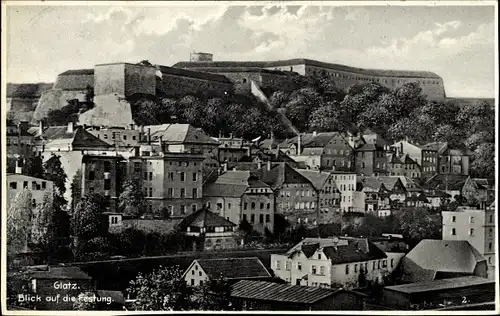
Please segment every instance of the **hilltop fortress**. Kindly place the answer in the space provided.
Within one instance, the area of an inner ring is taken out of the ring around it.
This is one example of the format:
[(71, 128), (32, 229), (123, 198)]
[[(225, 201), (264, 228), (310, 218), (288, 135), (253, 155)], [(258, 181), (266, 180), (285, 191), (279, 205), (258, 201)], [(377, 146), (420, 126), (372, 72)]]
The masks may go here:
[(87, 87), (93, 87), (95, 95), (94, 102), (97, 107), (80, 115), (80, 124), (126, 126), (133, 123), (130, 106), (126, 98), (136, 94), (143, 94), (170, 97), (180, 97), (189, 94), (199, 94), (211, 96), (222, 96), (233, 93), (252, 93), (261, 99), (266, 97), (264, 91), (273, 91), (278, 90), (289, 91), (297, 88), (297, 83), (303, 76), (324, 77), (330, 78), (338, 88), (344, 90), (354, 85), (360, 85), (374, 82), (391, 89), (397, 88), (408, 82), (417, 82), (430, 100), (441, 100), (446, 98), (443, 80), (433, 72), (364, 69), (306, 59), (296, 59), (273, 61), (213, 61), (213, 55), (208, 53), (192, 53), (189, 61), (175, 63), (172, 67), (157, 65), (121, 63), (98, 64), (92, 69), (69, 70), (59, 74), (52, 88), (42, 93), (33, 117), (37, 121), (43, 119), (50, 110), (63, 107), (69, 99), (78, 99), (83, 101)]

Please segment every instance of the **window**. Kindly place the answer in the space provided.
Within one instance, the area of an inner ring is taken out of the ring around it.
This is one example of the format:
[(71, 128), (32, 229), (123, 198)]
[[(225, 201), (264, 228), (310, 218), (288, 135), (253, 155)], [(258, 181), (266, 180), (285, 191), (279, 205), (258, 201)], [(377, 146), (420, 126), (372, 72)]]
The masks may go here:
[(269, 223), (270, 221), (270, 216), (268, 213), (266, 216), (266, 223)]
[(267, 203), (267, 208), (269, 211), (270, 207), (270, 203)]
[(492, 223), (493, 221), (493, 215), (490, 215), (489, 218), (489, 222)]
[(301, 262), (298, 262), (297, 265), (297, 269), (298, 271), (302, 271), (302, 266)]
[(152, 197), (153, 195), (153, 189), (151, 186), (149, 189), (149, 197)]
[(32, 202), (32, 206), (35, 207), (36, 205), (36, 199), (33, 199)]
[(491, 251), (492, 249), (492, 245), (491, 241), (488, 245), (488, 250)]
[(280, 270), (280, 261), (278, 260), (276, 260), (276, 269), (279, 270)]
[(46, 189), (46, 182), (44, 181), (43, 180), (41, 185), (42, 189)]
[(198, 196), (198, 190), (197, 188), (193, 188), (192, 191), (192, 196), (193, 198), (197, 198)]
[(264, 223), (264, 216), (265, 215), (261, 214), (259, 216), (259, 223), (262, 223), (260, 224)]
[(255, 202), (252, 202), (251, 204), (251, 208), (254, 209), (255, 209)]
[(492, 237), (493, 235), (493, 230), (491, 227), (489, 230), (489, 237)]
[(452, 222), (456, 222), (456, 216), (452, 216)]
[(185, 174), (186, 173), (182, 172), (180, 174), (180, 181), (184, 182), (185, 180)]
[(184, 205), (182, 205), (180, 206), (181, 214), (185, 214), (186, 212), (186, 206)]
[(89, 180), (94, 180), (95, 179), (95, 175), (94, 171), (89, 171)]
[(474, 236), (474, 229), (472, 228), (470, 228), (469, 233), (470, 236)]
[(346, 265), (345, 268), (345, 272), (347, 276), (349, 273), (349, 265)]
[(194, 204), (192, 206), (192, 211), (193, 213), (196, 212), (197, 208), (197, 206), (198, 205)]
[(452, 228), (451, 235), (456, 235), (456, 229), (454, 228)]
[(321, 254), (318, 254), (318, 260), (321, 260)]
[(384, 268), (387, 267), (387, 260), (383, 260), (382, 263), (382, 265)]
[(104, 164), (104, 172), (111, 172), (111, 162), (107, 161), (105, 161)]
[(104, 190), (110, 190), (111, 188), (111, 179), (105, 179), (104, 182)]
[(379, 259), (377, 263), (377, 268), (380, 269), (381, 267), (381, 262)]
[(180, 197), (183, 198), (185, 197), (185, 188), (181, 188), (180, 193)]
[(192, 178), (193, 182), (196, 182), (197, 180), (197, 174), (198, 173), (194, 172)]
[(244, 210), (247, 210), (248, 203), (246, 201), (244, 204)]
[(152, 181), (153, 179), (153, 173), (151, 172), (149, 172), (149, 180)]
[(392, 258), (391, 261), (391, 267), (394, 267), (394, 258)]
[[(13, 189), (17, 189), (17, 182), (10, 182), (10, 188)], [(43, 181), (42, 185), (44, 183)]]
[(320, 274), (323, 275), (325, 274), (325, 267), (324, 266), (320, 266)]
[(312, 270), (311, 268), (312, 274), (316, 274), (317, 272), (316, 266), (314, 265), (312, 265)]
[(264, 204), (262, 201), (260, 204), (260, 209), (264, 209)]
[(172, 188), (168, 188), (167, 194), (168, 192), (168, 197), (173, 197), (174, 195), (174, 189)]
[(194, 286), (194, 279), (191, 279), (191, 286)]
[(251, 223), (254, 223), (255, 221), (255, 214), (251, 214)]
[(173, 181), (174, 179), (174, 172), (169, 172), (168, 175), (168, 179)]
[(475, 223), (475, 219), (472, 215), (469, 219), (470, 223)]
[(355, 264), (354, 267), (354, 272), (357, 272), (358, 264)]
[(141, 171), (141, 163), (139, 162), (134, 162), (134, 172), (136, 172), (136, 173)]
[(291, 262), (290, 261), (286, 261), (285, 264), (285, 268), (286, 270), (290, 270), (291, 268)]

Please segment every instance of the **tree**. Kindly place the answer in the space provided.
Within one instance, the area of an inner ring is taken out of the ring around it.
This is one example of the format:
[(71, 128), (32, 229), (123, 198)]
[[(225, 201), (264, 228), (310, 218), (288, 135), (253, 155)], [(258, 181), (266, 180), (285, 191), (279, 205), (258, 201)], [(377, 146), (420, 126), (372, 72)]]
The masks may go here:
[(34, 244), (45, 250), (47, 249), (48, 245), (52, 238), (51, 237), (53, 229), (53, 217), (54, 215), (53, 198), (51, 193), (47, 192), (44, 195), (42, 203), (38, 204), (34, 212), (33, 221), (31, 229), (31, 239)]
[(30, 235), (32, 216), (32, 193), (27, 189), (25, 189), (17, 194), (7, 214), (7, 252), (9, 257), (14, 256), (27, 250)]
[(64, 193), (66, 192), (66, 188), (65, 184), (67, 179), (66, 173), (62, 167), (62, 164), (59, 156), (53, 155), (44, 163), (43, 170), (44, 168), (44, 178), (54, 183), (54, 196), (53, 200), (54, 202), (54, 206), (56, 210), (63, 210), (67, 203), (66, 199), (64, 197)]
[(199, 286), (195, 289), (191, 300), (192, 302), (192, 308), (199, 310), (228, 310), (230, 307), (230, 285), (228, 281), (221, 276), (217, 278), (211, 279)]
[(98, 236), (84, 242), (79, 242), (75, 250), (75, 260), (86, 261), (100, 260), (107, 259), (112, 251), (110, 242), (106, 237)]
[(299, 90), (294, 91), (290, 96), (289, 101), (286, 105), (286, 115), (289, 120), (300, 130), (305, 130), (306, 125), (309, 120), (309, 117), (312, 112), (323, 105), (323, 101), (320, 94), (312, 88), (304, 88)]
[(12, 310), (12, 307), (20, 307), (29, 309), (33, 309), (35, 304), (30, 301), (19, 301), (18, 296), (21, 294), (32, 294), (30, 283), (31, 278), (29, 274), (23, 269), (19, 270), (7, 271), (6, 284), (7, 308)]
[(87, 311), (96, 310), (97, 306), (96, 300), (95, 299), (96, 295), (94, 293), (90, 292), (85, 292), (80, 294), (79, 294), (76, 300), (73, 304), (73, 309), (76, 310), (83, 311)]
[(143, 190), (138, 181), (129, 180), (124, 182), (122, 189), (122, 192), (119, 197), (119, 207), (126, 215), (135, 217), (136, 218), (141, 216), (145, 212), (146, 208), (146, 203), (144, 195)]
[(324, 106), (318, 108), (312, 112), (308, 123), (310, 131), (324, 132), (337, 131), (341, 129), (339, 125), (339, 105), (336, 103), (329, 103)]
[(408, 239), (410, 244), (415, 245), (423, 239), (439, 239), (441, 236), (441, 220), (435, 217), (433, 218), (426, 208), (405, 208), (399, 215), (398, 219), (403, 236)]
[(451, 125), (441, 125), (437, 127), (437, 128), (432, 137), (434, 141), (439, 142), (448, 142), (451, 147), (455, 147), (462, 146), (463, 142), (462, 141), (464, 137), (464, 131)]
[(76, 207), (71, 220), (71, 228), (73, 233), (79, 240), (84, 241), (89, 240), (102, 234), (100, 222), (100, 215), (105, 209), (105, 205), (103, 197), (97, 194), (91, 194), (83, 197)]
[(88, 104), (93, 104), (95, 94), (94, 92), (94, 88), (92, 86), (88, 85), (87, 86), (85, 92), (85, 102)]
[(488, 178), (495, 174), (495, 145), (492, 143), (485, 143), (477, 146), (476, 150), (474, 150), (472, 159), (471, 168), (471, 175), (478, 177), (483, 177)]
[(78, 169), (75, 174), (72, 180), (70, 189), (71, 191), (71, 210), (73, 211), (80, 200), (82, 195), (82, 186), (81, 188), (82, 178), (81, 169)]
[(138, 311), (180, 311), (189, 309), (190, 294), (185, 281), (182, 277), (183, 272), (178, 266), (172, 267), (160, 267), (148, 274), (139, 273), (135, 279), (130, 282), (130, 286), (127, 290), (130, 295), (136, 299), (133, 304), (133, 308)]
[(26, 175), (38, 178), (43, 178), (44, 174), (43, 170), (43, 162), (40, 156), (31, 156), (33, 157), (28, 157), (24, 158), (23, 168), (22, 169), (22, 173)]

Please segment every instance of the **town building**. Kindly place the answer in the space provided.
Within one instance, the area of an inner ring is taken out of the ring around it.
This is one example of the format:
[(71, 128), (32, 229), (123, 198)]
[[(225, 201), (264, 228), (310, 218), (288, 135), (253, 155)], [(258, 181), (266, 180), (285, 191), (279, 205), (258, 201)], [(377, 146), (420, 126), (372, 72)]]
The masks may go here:
[(218, 160), (220, 163), (229, 162), (238, 162), (244, 157), (251, 157), (251, 144), (247, 143), (241, 138), (235, 138), (231, 133), (230, 137), (225, 137), (213, 138), (216, 142), (220, 143), (218, 150)]
[[(34, 295), (38, 295), (44, 299), (35, 303), (37, 310), (74, 310), (73, 303), (71, 300), (64, 301), (63, 296), (73, 297), (77, 298), (81, 293), (88, 292), (94, 293), (96, 289), (94, 282), (90, 276), (77, 267), (69, 266), (42, 266), (38, 267), (30, 267), (27, 272), (30, 280), (31, 291)], [(45, 299), (47, 297), (55, 297), (59, 294), (60, 296), (59, 301), (50, 301)]]
[(149, 211), (154, 213), (165, 208), (171, 218), (184, 217), (188, 214), (192, 213), (201, 208), (203, 204), (202, 195), (203, 176), (202, 173), (202, 165), (204, 158), (201, 154), (178, 152), (149, 152), (146, 156), (143, 151), (141, 156), (128, 158), (127, 175), (127, 179), (139, 182), (144, 191), (145, 198), (148, 203)]
[(122, 166), (123, 157), (119, 156), (89, 155), (86, 154), (82, 156), (81, 165), (81, 196), (83, 196), (94, 193), (99, 194), (108, 200), (110, 209), (112, 211), (116, 209), (118, 196), (121, 191), (121, 184), (124, 179), (120, 178)]
[(7, 189), (7, 202), (6, 200), (7, 209), (9, 208), (11, 203), (15, 200), (16, 196), (25, 189), (31, 190), (32, 198), (32, 205), (34, 209), (38, 204), (42, 203), (44, 197), (46, 193), (52, 195), (53, 189), (53, 182), (47, 180), (24, 175), (19, 173), (7, 173), (6, 177)]
[(403, 281), (408, 282), (418, 282), (450, 278), (464, 276), (476, 276), (486, 278), (488, 273), (487, 261), (467, 240), (438, 240), (424, 239), (418, 244), (401, 260), (402, 268), (404, 272)]
[(339, 132), (319, 133), (314, 132), (301, 134), (280, 144), (280, 148), (284, 149), (286, 154), (296, 161), (305, 163), (310, 169), (317, 170), (346, 171), (354, 171), (354, 150), (350, 143), (352, 136), (348, 135), (344, 135)]
[(66, 126), (53, 126), (45, 128), (40, 124), (38, 133), (34, 139), (35, 151), (41, 158), (44, 163), (53, 156), (58, 156), (61, 162), (61, 166), (65, 172), (67, 179), (65, 184), (66, 190), (64, 196), (68, 202), (68, 205), (72, 205), (71, 183), (81, 168), (82, 159), (84, 155), (118, 155), (113, 149), (113, 146), (91, 134), (81, 126), (74, 126), (72, 122)]
[(488, 275), (491, 279), (495, 277), (495, 269), (496, 237), (495, 226), (496, 221), (494, 209), (485, 210), (481, 210), (464, 207), (459, 207), (456, 212), (446, 211), (442, 211), (442, 240), (461, 240), (468, 241), (479, 253), (485, 257), (488, 267)]
[(364, 208), (364, 198), (357, 190), (357, 177), (356, 173), (352, 172), (348, 172), (332, 171), (333, 179), (341, 195), (340, 207), (342, 212), (363, 212)]
[(203, 198), (205, 206), (213, 212), (237, 224), (244, 220), (250, 223), (254, 229), (264, 234), (266, 229), (273, 233), (274, 227), (274, 213), (275, 207), (274, 200), (274, 193), (270, 186), (263, 182), (249, 171), (235, 171), (231, 170), (223, 173), (213, 182), (206, 184), (203, 189)]
[(83, 126), (86, 130), (98, 138), (104, 141), (113, 146), (116, 151), (123, 151), (122, 155), (124, 155), (128, 152), (132, 152), (131, 148), (137, 147), (143, 139), (144, 134), (144, 130), (135, 126), (136, 125), (132, 124), (127, 128), (123, 127), (111, 127), (89, 126)]
[(387, 174), (390, 176), (404, 176), (413, 179), (419, 179), (421, 176), (421, 170), (420, 165), (407, 154), (401, 154), (399, 155), (395, 153), (386, 153), (387, 161)]
[(231, 286), (230, 296), (232, 305), (237, 310), (249, 311), (253, 310), (270, 311), (304, 311), (321, 310), (325, 311), (340, 310), (362, 310), (364, 296), (358, 293), (341, 289), (312, 288), (294, 285), (252, 280), (241, 280)]
[(236, 234), (237, 225), (234, 223), (212, 212), (205, 208), (203, 208), (186, 216), (179, 224), (179, 228), (185, 236), (190, 237), (193, 246), (193, 250), (210, 250), (231, 249), (237, 247)]
[(380, 145), (372, 143), (366, 143), (355, 149), (355, 169), (357, 174), (363, 176), (372, 176), (387, 175), (387, 167), (386, 148)]
[(351, 288), (362, 286), (365, 282), (377, 280), (381, 283), (383, 277), (395, 268), (398, 263), (395, 259), (388, 261), (385, 253), (366, 239), (358, 238), (349, 238), (345, 239), (333, 238), (325, 241), (318, 239), (307, 238), (283, 254), (271, 254), (271, 267), (276, 276), (291, 284), (332, 288), (342, 287)]
[(317, 225), (319, 209), (318, 204), (319, 195), (314, 186), (310, 181), (298, 172), (290, 165), (286, 163), (274, 163), (268, 162), (265, 167), (258, 170), (254, 173), (260, 180), (270, 186), (274, 193), (275, 199), (276, 213), (282, 215), (294, 225), (302, 223), (310, 225)]
[(269, 280), (273, 277), (257, 257), (240, 257), (238, 258), (198, 259), (194, 260), (186, 270), (183, 275), (183, 278), (189, 286), (199, 286), (212, 280), (216, 280), (221, 278), (231, 283), (234, 283), (240, 280)]
[(438, 162), (439, 158), (438, 154), (439, 148), (431, 144), (427, 145), (420, 145), (412, 144), (405, 140), (397, 142), (391, 146), (394, 149), (395, 153), (398, 157), (406, 154), (415, 162), (420, 166), (421, 173), (421, 177), (425, 179), (431, 178), (434, 174), (438, 173)]
[(495, 179), (488, 179), (474, 178), (468, 177), (465, 182), (462, 188), (462, 196), (471, 201), (477, 201), (479, 208), (484, 210), (489, 205), (494, 201), (495, 197)]
[(385, 211), (380, 217), (387, 216), (386, 212), (390, 212), (390, 190), (386, 188), (384, 182), (377, 177), (360, 177), (357, 179), (359, 187), (359, 191), (364, 202), (364, 209), (361, 211), (364, 213), (370, 213), (378, 216), (380, 211)]
[(385, 188), (389, 191), (389, 197), (392, 204), (399, 205), (403, 205), (408, 194), (406, 188), (400, 178), (401, 177), (387, 176), (380, 176), (376, 178), (383, 183)]
[(434, 280), (405, 284), (389, 286), (383, 288), (381, 303), (385, 305), (400, 310), (422, 310), (437, 309), (441, 307), (492, 302), (495, 300), (495, 282), (481, 277), (472, 276), (454, 277), (453, 278)]
[(28, 122), (18, 122), (17, 124), (11, 121), (7, 121), (6, 128), (6, 141), (7, 157), (10, 158), (29, 157), (33, 155), (34, 149), (34, 134), (32, 129)]
[(311, 182), (319, 194), (319, 206), (320, 216), (319, 223), (331, 223), (331, 216), (335, 213), (340, 212), (340, 207), (341, 195), (339, 189), (338, 189), (334, 179), (334, 175), (329, 172), (313, 171), (314, 170), (295, 169), (297, 171)]

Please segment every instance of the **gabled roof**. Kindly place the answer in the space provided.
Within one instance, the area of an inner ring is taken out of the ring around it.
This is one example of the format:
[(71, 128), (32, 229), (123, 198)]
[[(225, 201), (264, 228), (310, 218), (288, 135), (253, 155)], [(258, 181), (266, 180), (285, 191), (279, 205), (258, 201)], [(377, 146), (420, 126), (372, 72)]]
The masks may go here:
[(404, 186), (400, 178), (396, 176), (380, 176), (376, 178), (383, 183), (385, 187), (386, 188), (390, 191), (392, 191), (398, 182), (400, 183), (403, 188), (404, 188)]
[(287, 163), (276, 163), (271, 166), (271, 170), (267, 170), (267, 166), (255, 171), (255, 175), (259, 177), (260, 180), (269, 185), (274, 189), (281, 188), (285, 184), (289, 184), (294, 183), (299, 184), (304, 183), (311, 184), (310, 181), (298, 172), (291, 166)]
[(330, 238), (313, 238), (307, 237), (309, 238), (305, 238), (296, 245), (289, 249), (285, 254), (290, 255), (301, 249), (303, 245), (318, 244), (319, 244), (320, 247), (324, 247), (336, 245), (347, 245), (348, 241), (347, 240)]
[(70, 75), (94, 75), (94, 69), (75, 69), (73, 70), (68, 70), (59, 74), (59, 76)]
[(265, 278), (270, 278), (271, 275), (262, 263), (257, 257), (242, 257), (240, 258), (232, 258), (210, 259), (199, 259), (195, 260), (205, 272), (210, 279), (215, 279), (221, 276), (227, 279)]
[(310, 170), (299, 169), (295, 169), (296, 171), (306, 178), (312, 183), (316, 190), (322, 190), (324, 186), (331, 174), (327, 172), (323, 172)]
[(113, 146), (93, 135), (87, 131), (81, 126), (75, 126), (72, 132), (68, 132), (68, 126), (54, 126), (46, 128), (41, 135), (34, 136), (36, 140), (44, 140), (47, 145), (54, 144), (59, 144), (66, 143), (70, 144), (74, 147), (85, 147), (108, 148)]
[[(348, 145), (348, 141), (343, 137), (341, 133), (337, 132), (327, 132), (323, 133), (316, 133), (316, 135), (313, 133), (303, 133), (300, 135), (301, 139), (301, 147), (305, 149), (306, 148), (322, 148), (326, 146), (330, 141), (334, 137), (341, 137)], [(292, 138), (281, 143), (280, 146), (284, 148), (288, 147), (292, 144), (298, 145), (298, 135)]]
[(479, 187), (485, 189), (490, 189), (494, 188), (495, 184), (495, 180), (494, 179), (478, 178), (472, 178), (471, 180), (475, 182), (478, 186)]
[(210, 227), (233, 226), (237, 226), (236, 224), (212, 212), (205, 208), (202, 209), (190, 214), (182, 220), (183, 221), (179, 224), (181, 228), (192, 227)]
[(377, 192), (381, 191), (388, 191), (383, 182), (381, 181), (376, 177), (357, 177), (357, 182), (361, 185), (363, 189), (366, 188), (370, 189)]
[(144, 126), (144, 131), (148, 131), (149, 128), (151, 133), (151, 138), (154, 140), (158, 140), (161, 138), (163, 142), (167, 143), (178, 144), (186, 143), (197, 144), (203, 144), (220, 145), (219, 143), (206, 134), (201, 130), (189, 124), (164, 124), (160, 125), (154, 125)]
[[(431, 271), (435, 273), (442, 272), (472, 274), (479, 262), (485, 261), (485, 258), (467, 241), (445, 240), (436, 240), (426, 239), (421, 242), (407, 254), (406, 259), (409, 260), (420, 269)], [(422, 271), (416, 271), (417, 274)]]
[(445, 151), (446, 151), (448, 147), (448, 143), (446, 142), (432, 142), (434, 143), (429, 143), (422, 146), (422, 149), (427, 150), (433, 150), (438, 152), (438, 155), (440, 155)]

